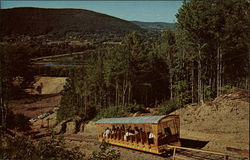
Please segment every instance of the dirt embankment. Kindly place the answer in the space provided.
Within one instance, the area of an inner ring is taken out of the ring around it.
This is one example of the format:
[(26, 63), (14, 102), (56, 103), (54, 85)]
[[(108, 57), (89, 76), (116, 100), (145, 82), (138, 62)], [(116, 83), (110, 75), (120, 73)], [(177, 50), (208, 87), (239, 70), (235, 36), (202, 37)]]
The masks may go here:
[(52, 95), (50, 96), (46, 96), (40, 97), (36, 100), (34, 100), (34, 102), (21, 103), (15, 102), (16, 103), (11, 103), (9, 106), (14, 113), (21, 113), (31, 118), (37, 118), (38, 115), (42, 114), (51, 110), (60, 103), (61, 95)]
[[(14, 113), (22, 113), (27, 116), (31, 118), (37, 118), (37, 116), (48, 111), (53, 110), (53, 108), (59, 105), (61, 99), (61, 95), (59, 94), (63, 89), (64, 86), (66, 82), (66, 77), (35, 77), (35, 81), (33, 85), (33, 89), (27, 89), (26, 92), (30, 94), (35, 94), (37, 95), (32, 98), (30, 97), (28, 98), (17, 100), (10, 103), (10, 107)], [(41, 94), (37, 91), (37, 87), (42, 85), (41, 90)]]
[(32, 89), (26, 90), (29, 92), (33, 94), (37, 94), (39, 93), (37, 89), (40, 85), (41, 89), (41, 93), (42, 95), (49, 94), (56, 94), (60, 93), (63, 89), (64, 86), (66, 82), (66, 77), (35, 77), (35, 83), (33, 85), (34, 89)]
[(229, 152), (226, 147), (230, 147), (249, 151), (249, 92), (242, 90), (234, 90), (234, 91), (216, 98), (216, 99), (211, 102), (206, 103), (201, 105), (188, 106), (184, 108), (178, 110), (173, 113), (180, 115), (181, 121), (181, 138), (197, 139), (196, 140), (208, 141), (208, 143), (203, 149), (218, 151)]

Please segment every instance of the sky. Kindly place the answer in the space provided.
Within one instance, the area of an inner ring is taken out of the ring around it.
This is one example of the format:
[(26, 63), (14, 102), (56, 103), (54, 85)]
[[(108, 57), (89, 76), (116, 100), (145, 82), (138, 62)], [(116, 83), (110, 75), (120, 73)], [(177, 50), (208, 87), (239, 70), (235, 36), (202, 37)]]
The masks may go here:
[(62, 1), (64, 0), (58, 1), (54, 1), (50, 0), (44, 1), (40, 0), (32, 1), (24, 1), (20, 0), (16, 1), (10, 0), (0, 0), (2, 9), (6, 8), (23, 7), (28, 7), (51, 8), (75, 8), (86, 9), (106, 14), (123, 19), (130, 21), (136, 20), (146, 22), (166, 22), (173, 23), (177, 21), (175, 16), (182, 4), (182, 1), (157, 1), (153, 0), (149, 1), (108, 1), (104, 0), (100, 1), (90, 1), (92, 0), (84, 1)]

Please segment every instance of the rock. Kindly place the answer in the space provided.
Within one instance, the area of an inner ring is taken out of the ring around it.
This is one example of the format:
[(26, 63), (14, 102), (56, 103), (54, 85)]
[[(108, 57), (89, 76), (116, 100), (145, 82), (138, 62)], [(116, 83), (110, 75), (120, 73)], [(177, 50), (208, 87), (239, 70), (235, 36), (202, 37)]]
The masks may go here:
[(68, 134), (72, 134), (76, 133), (76, 123), (74, 122), (68, 122), (66, 125), (66, 133)]

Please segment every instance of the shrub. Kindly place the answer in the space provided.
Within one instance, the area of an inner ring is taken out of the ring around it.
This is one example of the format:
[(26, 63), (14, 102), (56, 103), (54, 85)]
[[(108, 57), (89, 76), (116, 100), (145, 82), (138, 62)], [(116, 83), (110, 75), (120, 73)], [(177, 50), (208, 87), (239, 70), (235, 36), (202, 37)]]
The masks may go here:
[(92, 155), (89, 160), (116, 160), (120, 159), (120, 152), (116, 150), (112, 149), (110, 149), (110, 145), (104, 141), (103, 141), (101, 145), (100, 146), (101, 151), (99, 152), (93, 152)]
[(18, 160), (24, 159), (27, 160), (73, 160), (77, 159), (79, 160), (83, 160), (85, 155), (80, 152), (79, 153), (79, 148), (74, 148), (70, 150), (69, 149), (65, 149), (64, 143), (63, 143), (62, 139), (57, 139), (53, 138), (49, 140), (45, 140), (41, 141), (36, 145), (35, 145), (26, 137), (23, 136), (19, 137), (15, 137), (14, 139), (6, 138), (5, 136), (5, 144), (4, 146), (1, 140), (0, 147), (0, 159), (7, 160), (7, 159)]
[(51, 139), (47, 140), (42, 140), (35, 144), (26, 137), (22, 136), (11, 138), (4, 136), (4, 134), (0, 132), (0, 159), (3, 160), (24, 160), (22, 159), (29, 160), (116, 160), (120, 159), (120, 152), (116, 150), (112, 149), (110, 149), (108, 144), (102, 143), (100, 146), (101, 151), (97, 152), (93, 152), (91, 156), (87, 159), (84, 154), (79, 151), (79, 147), (76, 147), (72, 149), (66, 149), (65, 143), (64, 142), (63, 137), (55, 138), (52, 135)]
[(205, 85), (204, 88), (204, 97), (206, 101), (211, 101), (213, 97), (214, 94), (213, 91), (210, 86)]
[(225, 94), (233, 90), (235, 88), (229, 85), (226, 85), (221, 88), (223, 94)]
[(177, 100), (175, 99), (171, 100), (170, 100), (166, 102), (159, 105), (158, 108), (158, 113), (156, 113), (161, 115), (164, 114), (168, 114), (182, 107), (181, 103)]
[(127, 112), (132, 113), (133, 113), (137, 112), (141, 110), (141, 106), (137, 104), (131, 104), (127, 106)]
[(97, 120), (103, 118), (104, 118), (121, 117), (125, 115), (126, 114), (130, 113), (134, 113), (141, 110), (141, 107), (139, 105), (135, 104), (131, 104), (126, 106), (122, 105), (116, 106), (111, 106), (107, 108), (102, 109), (100, 110), (95, 118), (95, 120)]
[[(29, 119), (31, 119), (23, 114), (17, 113), (19, 114), (15, 114), (10, 110), (7, 111), (6, 124), (7, 128), (12, 129), (17, 129), (19, 131), (24, 131), (30, 129), (30, 124)], [(0, 126), (2, 125), (0, 120)], [(1, 119), (1, 115), (0, 113), (0, 117)]]
[(31, 129), (30, 126), (29, 117), (28, 117), (23, 114), (15, 114), (14, 116), (14, 120), (15, 128), (18, 128), (16, 129), (20, 131), (24, 131), (30, 129)]
[(122, 105), (118, 106), (111, 106), (107, 108), (104, 108), (100, 110), (95, 118), (95, 120), (101, 119), (102, 118), (106, 118), (119, 117), (126, 113), (127, 111), (126, 107)]

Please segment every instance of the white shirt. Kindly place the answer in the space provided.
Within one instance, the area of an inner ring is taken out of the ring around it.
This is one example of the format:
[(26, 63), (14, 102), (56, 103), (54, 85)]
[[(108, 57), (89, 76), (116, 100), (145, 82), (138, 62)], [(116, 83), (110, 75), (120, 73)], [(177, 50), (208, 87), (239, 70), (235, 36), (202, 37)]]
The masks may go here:
[(127, 137), (135, 134), (128, 132), (126, 132), (124, 136), (124, 140), (127, 140)]
[(155, 138), (155, 135), (152, 133), (149, 134), (149, 139), (154, 138)]
[(104, 137), (108, 137), (108, 136), (111, 132), (108, 128), (103, 134)]

